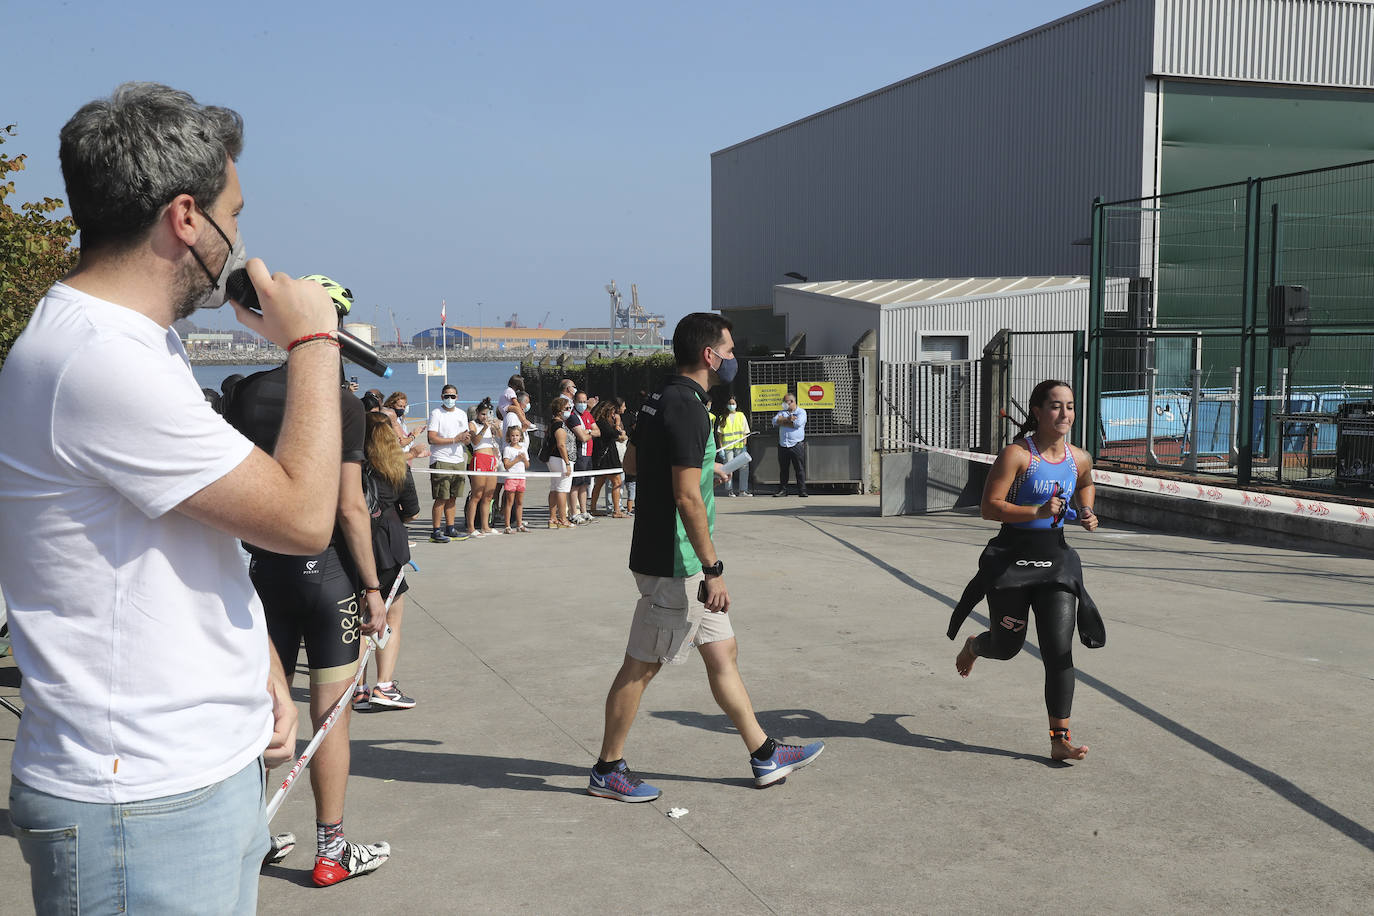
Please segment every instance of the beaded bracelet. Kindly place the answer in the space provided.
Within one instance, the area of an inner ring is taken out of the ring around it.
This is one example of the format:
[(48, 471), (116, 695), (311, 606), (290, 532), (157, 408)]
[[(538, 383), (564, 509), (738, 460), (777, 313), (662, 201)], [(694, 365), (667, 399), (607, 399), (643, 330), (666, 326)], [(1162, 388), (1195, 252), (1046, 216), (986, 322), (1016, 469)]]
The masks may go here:
[(286, 350), (289, 353), (300, 345), (315, 340), (327, 339), (333, 341), (337, 344), (333, 334), (329, 332), (319, 332), (300, 337), (287, 345)]

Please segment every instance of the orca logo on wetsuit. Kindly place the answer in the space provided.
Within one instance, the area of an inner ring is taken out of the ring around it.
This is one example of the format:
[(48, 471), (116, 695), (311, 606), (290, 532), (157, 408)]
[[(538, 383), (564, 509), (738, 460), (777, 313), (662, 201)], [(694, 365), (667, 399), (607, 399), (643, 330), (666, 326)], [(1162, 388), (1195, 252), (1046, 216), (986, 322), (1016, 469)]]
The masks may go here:
[(1038, 568), (1049, 568), (1053, 566), (1053, 561), (1043, 560), (1039, 561), (1022, 559), (1015, 562), (1018, 567), (1028, 567), (1032, 566)]

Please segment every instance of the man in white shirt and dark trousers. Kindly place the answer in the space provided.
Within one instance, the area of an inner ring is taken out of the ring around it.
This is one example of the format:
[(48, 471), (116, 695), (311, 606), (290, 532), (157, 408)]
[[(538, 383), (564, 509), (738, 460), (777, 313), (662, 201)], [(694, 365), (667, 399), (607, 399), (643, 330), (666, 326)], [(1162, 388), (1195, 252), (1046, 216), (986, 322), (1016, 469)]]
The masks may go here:
[(798, 406), (795, 395), (789, 392), (784, 398), (782, 409), (773, 417), (773, 424), (779, 429), (779, 486), (774, 496), (778, 497), (786, 495), (790, 468), (795, 468), (799, 497), (807, 497), (805, 474), (805, 454), (804, 435), (807, 416), (806, 411)]
[(262, 608), (238, 553), (236, 537), (289, 554), (316, 553), (330, 540), (338, 494), (340, 365), (334, 306), (320, 285), (270, 274), (259, 259), (245, 263), (263, 313), (234, 307), (242, 324), (288, 350), (289, 380), (285, 420), (275, 452), (268, 456), (225, 423), (204, 401), (172, 323), (202, 307), (223, 305), (229, 271), (245, 262), (237, 222), (243, 199), (234, 161), (242, 148), (242, 120), (228, 109), (198, 105), (189, 95), (155, 84), (126, 84), (78, 111), (60, 132), (60, 156), (73, 218), (81, 232), (80, 264), (41, 300), (0, 374), (0, 570), (26, 705), (13, 753), (10, 817), (30, 872), (37, 912), (253, 913), (257, 906), (258, 871), (268, 847), (263, 756), (273, 766), (295, 755), (297, 714), (267, 636)]

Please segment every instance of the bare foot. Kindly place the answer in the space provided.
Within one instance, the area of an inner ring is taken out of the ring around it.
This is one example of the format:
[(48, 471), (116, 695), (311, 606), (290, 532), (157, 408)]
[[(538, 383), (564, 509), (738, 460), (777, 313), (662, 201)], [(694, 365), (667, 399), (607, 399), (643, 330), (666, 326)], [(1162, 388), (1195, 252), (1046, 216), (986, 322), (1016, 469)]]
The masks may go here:
[(1071, 741), (1071, 735), (1067, 729), (1052, 731), (1051, 744), (1051, 758), (1056, 761), (1073, 760), (1081, 760), (1085, 758), (1089, 749), (1087, 745), (1074, 746)]
[(963, 648), (956, 658), (956, 668), (961, 677), (967, 678), (977, 657), (974, 648), (974, 642), (976, 637), (970, 635), (967, 639)]

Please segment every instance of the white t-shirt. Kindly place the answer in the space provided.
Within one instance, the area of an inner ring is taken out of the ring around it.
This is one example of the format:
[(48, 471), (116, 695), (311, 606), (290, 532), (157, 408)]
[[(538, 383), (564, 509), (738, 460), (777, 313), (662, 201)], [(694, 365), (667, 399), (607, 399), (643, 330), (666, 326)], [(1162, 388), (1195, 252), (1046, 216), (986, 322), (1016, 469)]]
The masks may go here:
[(498, 399), (497, 406), (498, 415), (505, 417), (506, 408), (516, 401), (517, 393), (513, 387), (507, 386)]
[[(518, 447), (508, 445), (503, 448), (503, 461), (509, 461), (518, 458), (527, 453), (527, 447), (523, 444)], [(526, 464), (523, 460), (509, 466), (508, 471), (512, 474), (523, 474), (526, 470)]]
[[(467, 414), (460, 408), (448, 410), (441, 406), (432, 410), (427, 428), (442, 438), (451, 438), (469, 430)], [(466, 447), (461, 443), (431, 446), (430, 462), (440, 461), (454, 463), (463, 463), (466, 459)]]
[(0, 372), (0, 583), (7, 599), (16, 658), (23, 673), (24, 716), (19, 723), (12, 764), (13, 775), (35, 789), (63, 798), (106, 804), (150, 799), (203, 788), (236, 773), (264, 751), (273, 729), (264, 615), (233, 538), (174, 510), (182, 501), (224, 476), (248, 457), (253, 445), (214, 413), (198, 388), (177, 335), (138, 313), (58, 283), (47, 292)]

